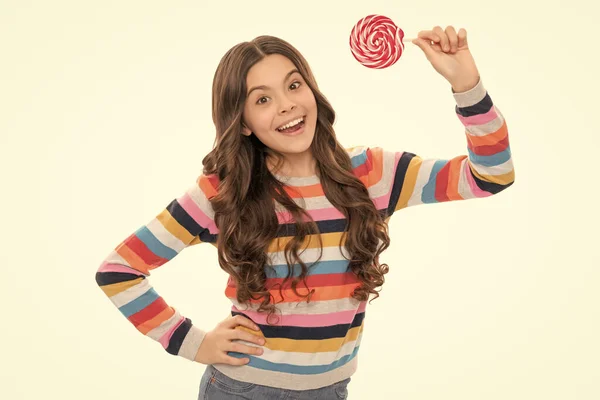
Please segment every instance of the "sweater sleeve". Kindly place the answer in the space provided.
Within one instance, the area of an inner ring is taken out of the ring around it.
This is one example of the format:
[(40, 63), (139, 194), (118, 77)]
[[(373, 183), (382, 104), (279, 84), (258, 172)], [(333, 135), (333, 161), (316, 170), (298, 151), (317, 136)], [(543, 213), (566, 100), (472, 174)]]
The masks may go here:
[(368, 178), (369, 189), (378, 209), (389, 218), (394, 212), (407, 207), (426, 204), (488, 197), (498, 193), (511, 186), (514, 182), (515, 177), (506, 122), (498, 107), (494, 105), (480, 78), (478, 84), (468, 91), (459, 93), (452, 92), (456, 103), (455, 112), (465, 129), (468, 154), (460, 155), (450, 159), (423, 158), (413, 153), (405, 151), (390, 151), (379, 147), (366, 148), (364, 157)]
[(201, 243), (215, 243), (216, 229), (213, 219), (214, 215), (209, 199), (214, 193), (214, 187), (206, 176), (203, 175), (178, 198), (172, 200), (157, 216), (123, 240), (102, 262), (95, 275), (96, 283), (108, 298), (136, 329), (144, 335), (160, 343), (168, 353), (193, 361), (206, 333), (164, 300), (155, 290), (149, 281), (150, 271), (164, 265), (178, 255), (183, 249)]

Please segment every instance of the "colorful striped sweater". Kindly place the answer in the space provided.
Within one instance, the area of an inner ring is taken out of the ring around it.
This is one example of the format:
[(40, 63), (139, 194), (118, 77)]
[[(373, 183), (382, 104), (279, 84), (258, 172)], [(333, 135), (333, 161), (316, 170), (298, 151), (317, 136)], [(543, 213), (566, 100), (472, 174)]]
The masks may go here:
[[(233, 379), (287, 389), (302, 390), (323, 387), (350, 377), (356, 369), (365, 318), (366, 302), (353, 299), (351, 295), (360, 282), (348, 269), (347, 253), (338, 248), (344, 216), (328, 202), (317, 177), (276, 177), (296, 189), (289, 194), (299, 193), (304, 200), (303, 205), (318, 225), (324, 246), (321, 261), (314, 263), (319, 254), (318, 241), (308, 236), (308, 249), (300, 255), (309, 267), (308, 288), (316, 289), (310, 303), (300, 300), (291, 289), (284, 289), (282, 299), (278, 288), (271, 290), (278, 307), (278, 318), (271, 318), (271, 325), (266, 323), (265, 314), (256, 312), (257, 302), (253, 301), (249, 308), (237, 303), (235, 286), (230, 277), (225, 286), (225, 294), (232, 302), (231, 315), (243, 314), (258, 324), (260, 332), (237, 327), (266, 338), (263, 355), (257, 356), (229, 352), (233, 357), (250, 357), (250, 363), (240, 366), (214, 364), (216, 368)], [(346, 149), (351, 158), (354, 172), (366, 186), (377, 209), (386, 213), (386, 222), (395, 211), (411, 206), (491, 196), (511, 186), (515, 179), (506, 122), (480, 82), (472, 89), (462, 93), (453, 93), (456, 103), (455, 112), (465, 128), (468, 155), (460, 155), (449, 160), (437, 159), (423, 159), (413, 153), (360, 146)], [(201, 243), (210, 243), (215, 247), (219, 230), (215, 225), (210, 200), (217, 192), (218, 183), (215, 177), (201, 175), (187, 191), (174, 200), (151, 221), (134, 232), (115, 248), (101, 264), (95, 275), (96, 282), (110, 300), (138, 331), (156, 341), (170, 354), (193, 360), (209, 327), (200, 327), (181, 314), (155, 291), (148, 278), (151, 270), (164, 265), (186, 248)], [(290, 237), (281, 236), (279, 246), (275, 240), (267, 249), (274, 268), (267, 268), (267, 288), (281, 282), (288, 270), (283, 250)], [(288, 222), (286, 213), (278, 209), (280, 224)], [(301, 282), (297, 290), (304, 295), (307, 289)], [(300, 273), (299, 265), (295, 265), (295, 276)]]

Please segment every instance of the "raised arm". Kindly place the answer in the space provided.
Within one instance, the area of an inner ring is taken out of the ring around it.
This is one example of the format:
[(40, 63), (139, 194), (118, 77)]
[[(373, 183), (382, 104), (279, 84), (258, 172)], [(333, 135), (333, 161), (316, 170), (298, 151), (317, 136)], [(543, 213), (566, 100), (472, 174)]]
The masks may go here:
[(465, 92), (452, 94), (456, 102), (455, 113), (465, 128), (465, 135), (467, 143), (467, 154), (457, 156), (451, 159), (423, 158), (413, 153), (405, 151), (390, 151), (380, 147), (357, 149), (353, 150), (353, 163), (361, 175), (361, 179), (366, 183), (377, 207), (389, 217), (396, 211), (403, 208), (417, 205), (487, 197), (496, 194), (509, 187), (514, 183), (515, 176), (506, 122), (499, 109), (495, 106), (480, 79), (476, 86)]

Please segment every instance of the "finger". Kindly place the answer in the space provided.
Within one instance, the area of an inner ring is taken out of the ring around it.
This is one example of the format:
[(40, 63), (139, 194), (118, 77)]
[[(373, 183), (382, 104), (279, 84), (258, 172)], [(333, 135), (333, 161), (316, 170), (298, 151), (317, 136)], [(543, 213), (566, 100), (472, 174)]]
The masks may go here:
[(442, 40), (441, 39), (437, 34), (430, 30), (419, 31), (417, 38), (423, 39), (430, 42), (438, 43)]
[[(238, 333), (239, 332), (243, 332), (250, 335), (251, 337), (255, 338), (259, 338), (263, 337), (262, 333), (257, 331), (253, 329), (247, 328), (246, 326), (238, 325), (233, 329), (229, 330), (233, 338), (239, 338)], [(254, 342), (254, 339), (250, 340)]]
[(451, 52), (453, 53), (457, 52), (458, 42), (457, 34), (454, 27), (452, 26), (448, 26), (445, 31), (449, 41), (450, 49)]
[[(441, 53), (441, 51), (436, 49), (430, 44), (430, 39), (417, 38), (412, 41), (412, 43), (418, 46), (424, 53), (427, 59), (432, 63), (436, 56), (437, 58), (437, 53)], [(436, 46), (439, 50), (439, 45), (433, 45)]]
[(468, 47), (467, 40), (467, 33), (465, 29), (463, 28), (462, 27), (459, 31), (457, 36), (458, 40), (458, 48), (461, 48)]
[(420, 31), (416, 38), (411, 42), (420, 47), (424, 52), (428, 58), (433, 55), (437, 52), (442, 52), (440, 44), (441, 38), (436, 34), (432, 31)]
[(233, 328), (237, 326), (237, 325), (241, 325), (251, 329), (258, 330), (259, 330), (259, 327), (253, 322), (248, 318), (240, 314), (237, 315), (228, 319), (227, 324), (228, 327)]
[(434, 26), (433, 32), (440, 37), (440, 44), (443, 50), (444, 51), (448, 51), (450, 50), (448, 37), (444, 31), (440, 26), (436, 26), (435, 28)]
[(228, 351), (238, 352), (239, 353), (251, 355), (259, 355), (263, 354), (264, 350), (262, 348), (258, 347), (250, 346), (246, 345), (236, 342), (231, 342), (228, 347)]
[(244, 365), (250, 362), (250, 359), (246, 357), (240, 358), (238, 358), (226, 355), (223, 355), (221, 362), (225, 364), (236, 365), (234, 366)]
[(255, 343), (259, 345), (263, 345), (267, 342), (266, 341), (264, 337), (260, 335), (241, 330), (234, 330), (236, 331), (232, 331), (230, 335), (230, 339), (235, 340), (235, 339), (244, 340), (248, 342)]

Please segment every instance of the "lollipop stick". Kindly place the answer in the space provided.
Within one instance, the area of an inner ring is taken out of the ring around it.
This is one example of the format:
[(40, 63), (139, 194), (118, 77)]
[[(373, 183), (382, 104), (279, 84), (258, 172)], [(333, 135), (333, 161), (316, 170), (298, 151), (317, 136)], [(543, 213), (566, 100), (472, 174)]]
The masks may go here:
[(417, 38), (407, 38), (405, 37), (401, 40), (404, 42), (411, 42)]

